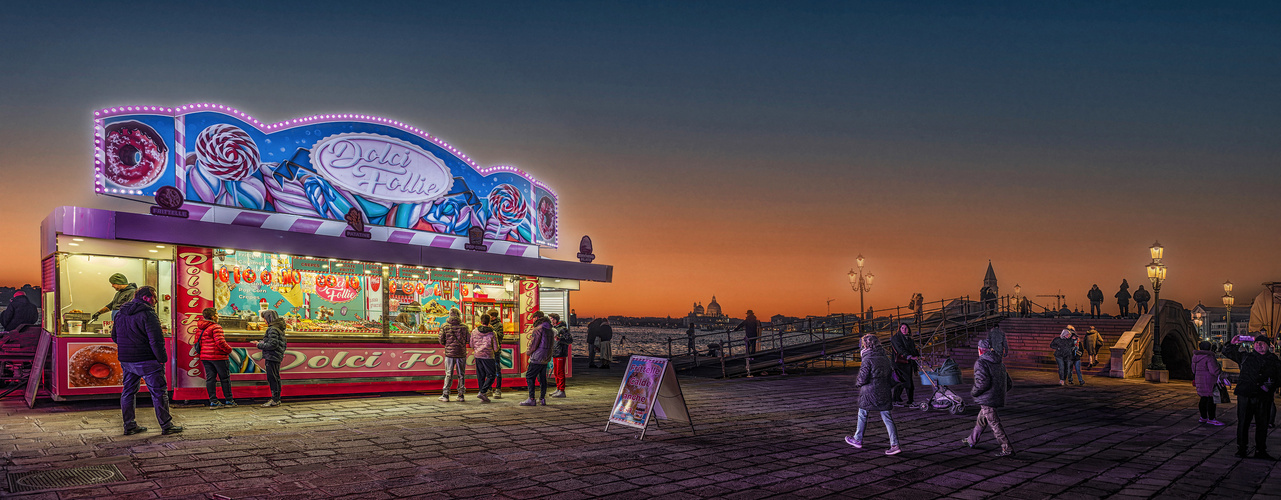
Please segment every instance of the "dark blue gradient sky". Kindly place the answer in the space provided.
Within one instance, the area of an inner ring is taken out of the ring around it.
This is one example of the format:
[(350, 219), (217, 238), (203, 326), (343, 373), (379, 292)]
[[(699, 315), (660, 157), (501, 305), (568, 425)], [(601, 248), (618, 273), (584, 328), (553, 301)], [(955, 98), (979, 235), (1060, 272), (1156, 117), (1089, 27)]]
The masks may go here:
[[(7, 4), (0, 17), (0, 161), (10, 213), (0, 227), (10, 237), (0, 255), (0, 283), (38, 282), (38, 222), (56, 205), (141, 208), (91, 195), (91, 111), (112, 105), (220, 102), (271, 122), (317, 113), (359, 112), (389, 117), (428, 129), (484, 164), (516, 164), (558, 190), (566, 241), (591, 233), (601, 262), (617, 265), (614, 284), (588, 286), (573, 299), (581, 314), (679, 314), (715, 293), (730, 313), (822, 314), (826, 297), (839, 312), (858, 308), (844, 275), (860, 252), (879, 278), (868, 304), (889, 308), (919, 291), (931, 299), (977, 293), (988, 258), (993, 260), (1005, 294), (1018, 281), (1028, 294), (1066, 292), (1075, 305), (1096, 281), (1110, 295), (1123, 277), (1140, 284), (1147, 246), (1158, 239), (1166, 246), (1171, 275), (1163, 297), (1217, 305), (1223, 279), (1238, 283), (1239, 304), (1258, 292), (1260, 282), (1281, 279), (1281, 4), (1054, 2), (960, 5), (954, 2), (726, 3), (480, 3), (374, 2), (62, 3)], [(572, 259), (573, 247), (550, 253)]]

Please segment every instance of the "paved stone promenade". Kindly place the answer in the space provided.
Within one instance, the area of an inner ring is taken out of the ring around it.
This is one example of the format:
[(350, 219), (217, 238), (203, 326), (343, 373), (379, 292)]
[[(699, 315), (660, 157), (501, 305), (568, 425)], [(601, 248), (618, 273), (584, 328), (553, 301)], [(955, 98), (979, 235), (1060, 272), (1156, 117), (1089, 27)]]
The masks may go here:
[[(149, 408), (139, 408), (140, 422), (154, 430), (125, 438), (114, 402), (42, 403), (30, 411), (14, 396), (0, 401), (0, 467), (7, 473), (90, 464), (116, 463), (128, 480), (106, 485), (14, 494), (4, 489), (0, 496), (26, 499), (145, 498), (545, 498), (906, 498), (1274, 498), (1281, 493), (1281, 465), (1234, 458), (1233, 428), (1198, 425), (1195, 398), (1189, 383), (1155, 384), (1093, 377), (1087, 387), (1059, 387), (1052, 373), (1013, 372), (1017, 386), (1002, 414), (1019, 454), (1011, 458), (994, 458), (995, 444), (989, 439), (972, 450), (959, 444), (974, 422), (974, 409), (961, 416), (914, 410), (895, 410), (904, 453), (885, 457), (886, 437), (878, 419), (869, 422), (868, 446), (859, 451), (842, 443), (857, 421), (852, 373), (682, 382), (699, 434), (678, 423), (662, 422), (640, 442), (634, 429), (603, 427), (621, 371), (617, 365), (610, 373), (580, 368), (566, 399), (552, 401), (548, 407), (519, 407), (517, 392), (493, 403), (438, 403), (433, 395), (408, 394), (299, 401), (268, 409), (246, 406), (215, 411), (193, 406), (177, 408), (176, 419), (188, 428), (181, 436), (161, 436)], [(1235, 406), (1221, 407), (1225, 422), (1235, 423)], [(1281, 451), (1281, 438), (1273, 434), (1272, 451)]]

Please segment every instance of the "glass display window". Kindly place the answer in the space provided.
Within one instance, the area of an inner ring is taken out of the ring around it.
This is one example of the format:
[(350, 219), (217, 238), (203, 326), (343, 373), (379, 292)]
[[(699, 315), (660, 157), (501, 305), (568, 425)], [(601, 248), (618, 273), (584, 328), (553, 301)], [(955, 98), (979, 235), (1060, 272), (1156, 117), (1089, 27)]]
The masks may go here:
[(411, 266), (390, 266), (387, 289), (388, 295), (388, 310), (392, 311), (388, 327), (394, 336), (437, 335), (448, 319), (449, 310), (459, 308), (463, 322), (471, 329), (479, 324), (479, 316), (493, 306), (500, 309), (505, 322), (511, 323), (515, 321), (515, 304), (510, 290), (509, 279), (502, 275), (472, 271)]
[(358, 335), (383, 335), (383, 266), (361, 262), (311, 258), (259, 252), (219, 250), (215, 252), (214, 269), (215, 307), (225, 330), (233, 331), (262, 331), (266, 326), (261, 320), (261, 312), (272, 309), (285, 320), (291, 333), (340, 333)]

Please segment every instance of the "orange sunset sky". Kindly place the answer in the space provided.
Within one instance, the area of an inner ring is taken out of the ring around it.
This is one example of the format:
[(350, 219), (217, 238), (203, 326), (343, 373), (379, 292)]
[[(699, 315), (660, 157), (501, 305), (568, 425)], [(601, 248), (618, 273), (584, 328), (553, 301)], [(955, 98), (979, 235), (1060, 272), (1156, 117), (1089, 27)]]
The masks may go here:
[(1159, 239), (1170, 271), (1161, 297), (1219, 306), (1223, 280), (1234, 281), (1239, 304), (1248, 303), (1266, 281), (1281, 281), (1281, 103), (1275, 92), (1281, 74), (1275, 12), (1208, 10), (1118, 11), (1115, 6), (1025, 6), (1005, 11), (836, 4), (793, 11), (782, 5), (735, 4), (719, 9), (688, 5), (651, 6), (589, 5), (560, 11), (535, 4), (500, 10), (477, 5), (411, 9), (374, 20), (350, 5), (299, 18), (308, 30), (281, 30), (272, 11), (245, 15), (234, 1), (229, 9), (165, 7), (127, 21), (152, 26), (144, 57), (112, 56), (103, 38), (53, 35), (93, 31), (126, 20), (107, 5), (17, 7), (0, 22), (0, 179), (7, 211), (0, 223), (0, 286), (39, 282), (39, 222), (59, 204), (142, 211), (146, 205), (92, 195), (92, 112), (112, 105), (223, 102), (269, 123), (312, 114), (358, 112), (390, 118), (425, 128), (485, 165), (514, 164), (552, 186), (560, 197), (562, 248), (543, 255), (573, 261), (579, 236), (591, 235), (598, 263), (614, 266), (614, 283), (586, 285), (570, 299), (579, 315), (682, 315), (714, 295), (729, 315), (818, 314), (856, 311), (859, 303), (845, 276), (861, 252), (876, 279), (866, 305), (881, 308), (903, 305), (918, 291), (929, 300), (977, 294), (990, 259), (1005, 295), (1020, 283), (1024, 296), (1065, 293), (1070, 306), (1086, 305), (1085, 292), (1096, 282), (1108, 296), (1103, 312), (1116, 313), (1114, 294), (1121, 280), (1147, 285), (1148, 246)]

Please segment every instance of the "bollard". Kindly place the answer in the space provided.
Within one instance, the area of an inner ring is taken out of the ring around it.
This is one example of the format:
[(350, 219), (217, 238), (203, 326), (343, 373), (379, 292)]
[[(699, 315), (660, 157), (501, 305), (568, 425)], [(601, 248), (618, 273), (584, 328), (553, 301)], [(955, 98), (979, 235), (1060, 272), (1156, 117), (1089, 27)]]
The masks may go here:
[(669, 361), (672, 357), (672, 339), (670, 336), (667, 340), (667, 347)]

